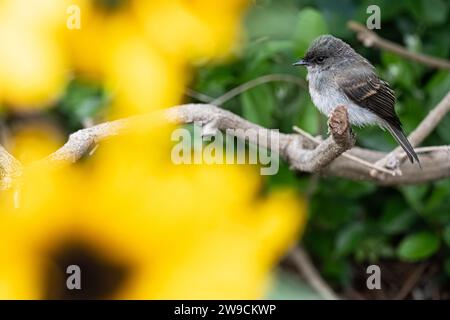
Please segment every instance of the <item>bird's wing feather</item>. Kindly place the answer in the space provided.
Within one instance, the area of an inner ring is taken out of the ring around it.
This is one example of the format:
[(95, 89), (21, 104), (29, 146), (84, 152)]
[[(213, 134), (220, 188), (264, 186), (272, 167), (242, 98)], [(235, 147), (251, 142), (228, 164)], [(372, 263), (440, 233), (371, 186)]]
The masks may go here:
[(378, 78), (375, 73), (365, 74), (359, 74), (354, 70), (350, 70), (348, 74), (342, 74), (338, 79), (338, 85), (350, 100), (359, 106), (368, 109), (387, 122), (383, 126), (387, 128), (405, 151), (408, 157), (411, 162), (417, 161), (420, 167), (420, 162), (418, 157), (405, 135), (401, 127), (401, 123), (395, 112), (395, 96), (394, 91), (390, 88), (388, 83)]
[(395, 112), (395, 101), (396, 101), (394, 92), (390, 87), (388, 83), (378, 78), (378, 76), (374, 73), (359, 74), (353, 70), (346, 76), (342, 76), (338, 78), (338, 84), (347, 97), (353, 101), (356, 104), (371, 111), (395, 127), (400, 128), (401, 124), (399, 119)]

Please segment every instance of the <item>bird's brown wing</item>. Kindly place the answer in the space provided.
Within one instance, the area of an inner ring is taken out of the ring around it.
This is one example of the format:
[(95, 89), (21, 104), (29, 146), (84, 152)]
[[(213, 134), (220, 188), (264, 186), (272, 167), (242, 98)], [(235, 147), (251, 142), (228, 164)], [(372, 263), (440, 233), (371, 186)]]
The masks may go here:
[(418, 157), (405, 135), (401, 127), (401, 123), (395, 112), (395, 98), (394, 91), (389, 87), (388, 83), (378, 78), (375, 73), (365, 74), (355, 76), (353, 71), (350, 77), (348, 73), (347, 76), (338, 78), (338, 84), (347, 97), (358, 105), (371, 111), (387, 122), (386, 127), (404, 150), (412, 163), (416, 161), (420, 164)]
[(352, 76), (339, 77), (338, 84), (348, 98), (360, 106), (368, 109), (378, 116), (397, 128), (401, 128), (401, 124), (399, 119), (395, 112), (395, 100), (396, 102), (394, 91), (390, 88), (388, 83), (378, 78), (376, 74), (372, 73), (370, 74), (363, 74), (355, 76), (352, 73)]

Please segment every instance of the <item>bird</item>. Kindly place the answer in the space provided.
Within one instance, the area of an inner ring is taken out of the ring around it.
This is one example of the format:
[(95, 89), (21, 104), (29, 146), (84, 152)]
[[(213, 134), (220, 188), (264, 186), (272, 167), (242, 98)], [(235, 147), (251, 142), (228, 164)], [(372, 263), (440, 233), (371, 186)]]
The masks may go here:
[(360, 127), (371, 125), (377, 125), (383, 129), (388, 130), (405, 152), (411, 163), (417, 162), (421, 168), (421, 164), (418, 157), (403, 131), (401, 122), (395, 110), (396, 96), (389, 84), (378, 76), (375, 68), (369, 61), (359, 54), (348, 44), (342, 40), (331, 35), (323, 35), (313, 40), (304, 57), (292, 65), (297, 66), (305, 66), (307, 70), (307, 78), (309, 90), (312, 101), (319, 111), (327, 116), (334, 110), (336, 106), (343, 105), (347, 107), (349, 122), (353, 125)]

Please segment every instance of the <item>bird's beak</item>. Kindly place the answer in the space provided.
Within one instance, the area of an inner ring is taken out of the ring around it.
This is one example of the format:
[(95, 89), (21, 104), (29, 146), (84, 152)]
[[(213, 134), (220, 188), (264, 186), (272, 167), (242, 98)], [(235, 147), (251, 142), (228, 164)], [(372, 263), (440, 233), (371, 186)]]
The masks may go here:
[(308, 66), (309, 64), (309, 62), (303, 59), (302, 59), (298, 61), (293, 64), (293, 66)]

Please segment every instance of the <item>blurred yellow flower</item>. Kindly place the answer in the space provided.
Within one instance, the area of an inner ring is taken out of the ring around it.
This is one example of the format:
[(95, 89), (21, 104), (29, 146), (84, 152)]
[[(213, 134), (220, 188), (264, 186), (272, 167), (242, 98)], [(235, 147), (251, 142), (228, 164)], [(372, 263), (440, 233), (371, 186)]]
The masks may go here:
[[(25, 122), (15, 129), (14, 139), (9, 142), (9, 151), (13, 153), (16, 159), (24, 165), (32, 164), (33, 162), (38, 161), (44, 158), (61, 147), (64, 142), (63, 134), (51, 123), (34, 121), (32, 122)], [(45, 141), (45, 143), (41, 143), (41, 141)]]
[[(286, 249), (296, 240), (304, 225), (305, 211), (303, 202), (292, 191), (280, 190), (264, 196), (260, 194), (261, 180), (254, 167), (233, 165), (174, 165), (170, 159), (169, 134), (173, 128), (162, 126), (155, 129), (140, 129), (102, 144), (94, 156), (76, 166), (53, 167), (49, 164), (27, 166), (14, 189), (0, 192), (0, 299), (78, 298), (153, 299), (240, 298), (247, 299), (263, 297), (273, 267)], [(98, 79), (114, 93), (113, 117), (145, 112), (179, 103), (190, 65), (229, 56), (239, 36), (239, 20), (248, 0), (171, 0), (163, 1), (109, 0), (78, 0), (71, 2), (60, 0), (2, 0), (0, 5), (0, 103), (17, 110), (47, 107), (60, 96), (71, 72)], [(51, 153), (61, 142), (48, 127), (32, 127), (18, 133), (12, 143), (12, 152), (25, 164)], [(71, 264), (81, 267), (81, 290), (68, 290), (66, 270)], [(80, 29), (66, 27), (69, 3), (80, 7)]]
[(84, 74), (103, 77), (115, 95), (113, 115), (118, 116), (140, 113), (177, 104), (180, 101), (184, 86), (188, 78), (188, 66), (197, 61), (228, 56), (238, 35), (239, 19), (247, 1), (239, 0), (228, 0), (226, 5), (211, 5), (209, 0), (197, 1), (178, 0), (152, 1), (123, 0), (115, 1), (105, 1), (78, 0), (74, 2), (81, 8), (81, 29), (71, 30), (69, 34), (75, 66)]
[(38, 0), (34, 1), (20, 0), (5, 0), (0, 2), (0, 88), (0, 101), (5, 103), (16, 109), (42, 108), (47, 106), (61, 95), (65, 85), (69, 68), (62, 33), (65, 23), (67, 2), (63, 0)]
[[(284, 252), (294, 243), (303, 227), (305, 218), (304, 204), (293, 192), (282, 190), (262, 196), (260, 192), (261, 181), (256, 169), (249, 166), (229, 165), (173, 165), (170, 160), (169, 127), (142, 130), (103, 143), (91, 159), (77, 166), (55, 169), (44, 165), (30, 168), (24, 173), (18, 197), (13, 191), (0, 193), (0, 299), (74, 298), (175, 299), (251, 299), (263, 297), (267, 287), (271, 269)], [(67, 290), (66, 285), (68, 265), (78, 265), (81, 269), (81, 290)], [(35, 143), (25, 146), (25, 141), (18, 144), (26, 149), (35, 148)]]
[[(122, 0), (113, 1), (105, 0), (34, 0), (5, 0), (0, 2), (0, 101), (15, 109), (27, 109), (31, 107), (47, 107), (60, 96), (71, 73), (75, 72), (84, 77), (94, 77), (106, 85), (114, 94), (112, 117), (135, 114), (173, 105), (180, 101), (184, 86), (189, 77), (189, 66), (198, 62), (222, 58), (229, 55), (239, 35), (239, 20), (248, 0), (211, 1), (207, 0), (176, 0), (154, 1)], [(78, 19), (78, 23), (69, 23)]]

